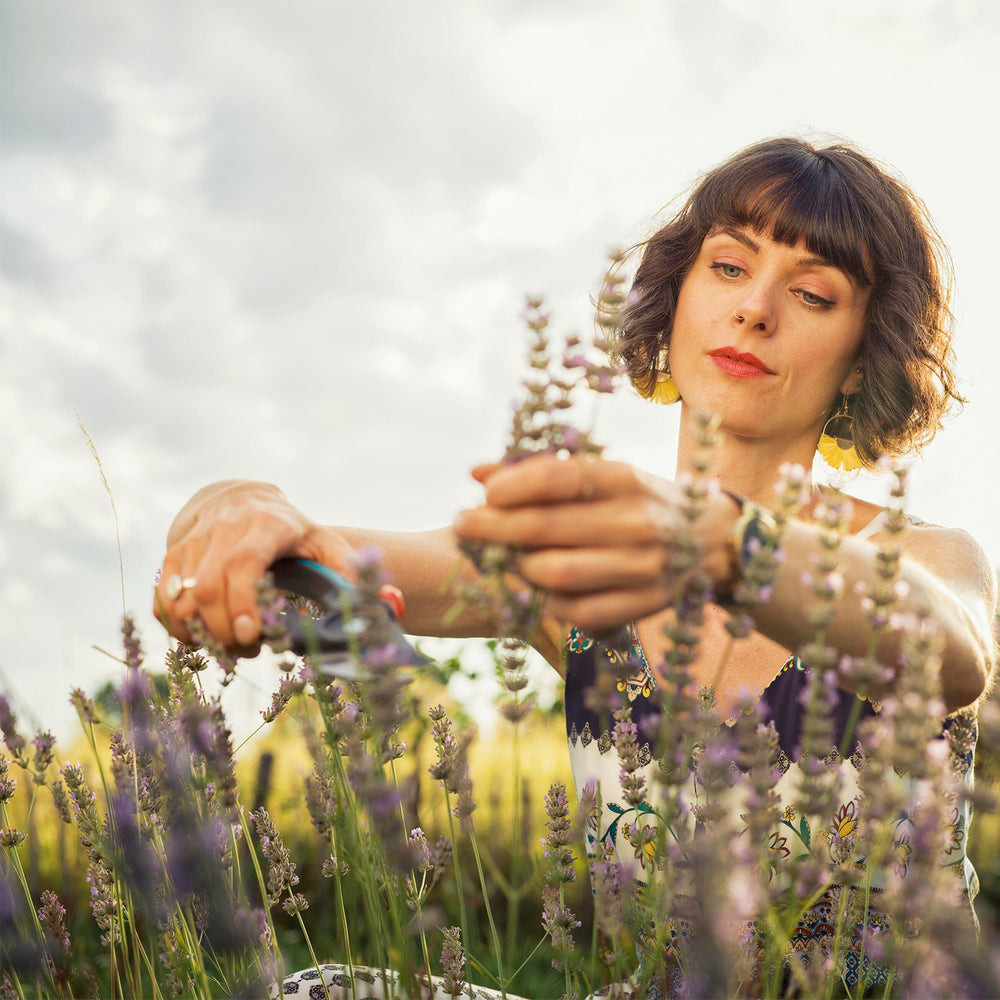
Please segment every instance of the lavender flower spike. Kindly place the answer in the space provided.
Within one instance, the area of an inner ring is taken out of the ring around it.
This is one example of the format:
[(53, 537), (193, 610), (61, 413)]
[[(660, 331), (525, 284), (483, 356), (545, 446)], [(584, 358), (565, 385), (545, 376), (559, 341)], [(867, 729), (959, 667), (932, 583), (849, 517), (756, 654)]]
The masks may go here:
[(542, 840), (545, 857), (549, 859), (549, 870), (547, 880), (557, 885), (574, 881), (575, 875), (573, 864), (575, 856), (573, 851), (569, 846), (572, 825), (570, 819), (565, 784), (556, 781), (550, 787), (545, 803), (547, 815), (546, 827), (550, 833)]
[(444, 987), (450, 997), (457, 997), (465, 991), (465, 968), (466, 958), (461, 942), (461, 932), (459, 927), (445, 927), (443, 931), (444, 940), (441, 953), (441, 960), (444, 982)]

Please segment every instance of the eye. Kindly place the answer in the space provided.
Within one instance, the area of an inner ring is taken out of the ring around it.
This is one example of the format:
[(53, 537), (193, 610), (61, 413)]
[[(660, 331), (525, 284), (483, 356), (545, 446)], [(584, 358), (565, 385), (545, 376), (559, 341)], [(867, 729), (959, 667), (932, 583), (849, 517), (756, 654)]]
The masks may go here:
[(828, 309), (835, 305), (833, 301), (826, 299), (812, 292), (800, 288), (799, 293), (804, 303), (810, 306)]
[(728, 279), (736, 278), (744, 273), (744, 269), (737, 265), (726, 262), (716, 261), (711, 264), (711, 268), (717, 271), (724, 277)]

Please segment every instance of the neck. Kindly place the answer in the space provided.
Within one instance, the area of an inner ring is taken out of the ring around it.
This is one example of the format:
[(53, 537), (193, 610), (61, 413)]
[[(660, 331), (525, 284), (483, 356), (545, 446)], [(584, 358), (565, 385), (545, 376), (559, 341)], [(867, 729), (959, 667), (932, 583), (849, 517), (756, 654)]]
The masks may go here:
[[(722, 488), (767, 507), (774, 504), (774, 487), (780, 476), (779, 470), (784, 463), (798, 464), (811, 471), (818, 435), (810, 434), (787, 440), (753, 438), (737, 435), (721, 428), (717, 433), (721, 442), (712, 450), (711, 471), (718, 478)], [(698, 448), (694, 432), (694, 418), (686, 406), (682, 411), (677, 463), (678, 474), (690, 468), (691, 461)]]

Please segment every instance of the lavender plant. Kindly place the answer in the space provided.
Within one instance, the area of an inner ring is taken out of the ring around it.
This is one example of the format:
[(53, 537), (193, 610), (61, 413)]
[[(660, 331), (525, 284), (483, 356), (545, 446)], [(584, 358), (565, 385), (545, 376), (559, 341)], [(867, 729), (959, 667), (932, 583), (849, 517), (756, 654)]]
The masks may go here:
[[(673, 540), (670, 569), (678, 581), (661, 664), (645, 664), (634, 636), (606, 637), (618, 669), (591, 694), (606, 715), (622, 802), (603, 801), (597, 784), (582, 788), (575, 823), (564, 784), (548, 788), (541, 857), (523, 858), (525, 818), (516, 736), (508, 833), (482, 835), (469, 755), (472, 737), (442, 706), (422, 712), (386, 639), (377, 556), (363, 552), (357, 566), (362, 621), (352, 653), (367, 680), (347, 685), (324, 675), (319, 662), (286, 660), (260, 729), (301, 732), (309, 776), (289, 794), (302, 800), (314, 839), (296, 862), (303, 836), (279, 829), (280, 809), (245, 801), (240, 762), (221, 698), (204, 692), (206, 655), (182, 646), (167, 654), (165, 695), (156, 693), (135, 628), (125, 620), (118, 725), (81, 690), (72, 692), (91, 762), (66, 761), (47, 730), (26, 738), (7, 699), (0, 702), (0, 997), (277, 995), (291, 941), (307, 958), (314, 988), (377, 989), (399, 996), (474, 994), (470, 979), (520, 993), (527, 964), (535, 963), (531, 993), (572, 997), (602, 988), (627, 996), (995, 996), (1000, 990), (998, 962), (957, 914), (970, 912), (959, 864), (973, 807), (997, 822), (998, 798), (971, 785), (975, 713), (943, 718), (938, 681), (941, 639), (929, 618), (902, 619), (897, 612), (905, 475), (896, 468), (875, 586), (857, 595), (872, 631), (867, 655), (846, 662), (827, 640), (843, 596), (839, 546), (851, 514), (845, 499), (830, 495), (813, 511), (823, 546), (804, 586), (814, 633), (788, 669), (809, 668), (796, 784), (758, 701), (747, 693), (724, 721), (713, 694), (782, 568), (782, 531), (808, 498), (803, 470), (783, 468), (770, 528), (750, 556), (713, 685), (695, 691), (691, 672), (712, 591), (697, 573), (696, 524), (712, 494), (713, 419), (705, 415), (696, 424), (699, 448), (682, 486), (685, 525)], [(582, 456), (601, 453), (592, 436), (569, 421), (577, 394), (611, 389), (616, 371), (600, 357), (625, 297), (614, 267), (597, 298), (598, 338), (594, 350), (573, 339), (554, 352), (541, 300), (528, 300), (531, 376), (514, 419), (506, 462), (543, 452)], [(501, 714), (518, 734), (533, 709), (521, 642), (535, 626), (539, 596), (519, 590), (509, 574), (513, 552), (470, 549), (488, 584), (462, 594), (500, 614), (506, 636), (497, 648)], [(80, 843), (80, 884), (40, 888), (30, 868), (31, 833), (42, 810)], [(880, 691), (891, 672), (893, 689), (871, 713), (857, 700), (836, 753), (831, 705), (838, 677), (866, 696)], [(279, 649), (285, 598), (265, 581), (259, 592), (267, 640)], [(593, 893), (592, 928), (575, 882), (581, 833), (586, 836)], [(629, 696), (640, 673), (657, 703), (653, 723), (637, 723)], [(427, 769), (444, 806), (445, 828), (435, 830), (419, 775)], [(979, 744), (1000, 748), (1000, 712), (987, 705)], [(895, 629), (904, 635), (900, 662), (882, 664), (883, 640)], [(519, 913), (532, 896), (539, 919), (531, 932), (519, 933)], [(226, 684), (239, 668), (223, 649), (215, 652)], [(822, 919), (829, 933), (809, 942), (805, 924)], [(435, 760), (420, 760), (419, 743), (426, 729)], [(321, 946), (313, 933), (325, 911), (329, 920)], [(506, 936), (494, 902), (506, 896)], [(89, 911), (93, 946), (79, 933)], [(506, 874), (493, 855), (512, 857)]]

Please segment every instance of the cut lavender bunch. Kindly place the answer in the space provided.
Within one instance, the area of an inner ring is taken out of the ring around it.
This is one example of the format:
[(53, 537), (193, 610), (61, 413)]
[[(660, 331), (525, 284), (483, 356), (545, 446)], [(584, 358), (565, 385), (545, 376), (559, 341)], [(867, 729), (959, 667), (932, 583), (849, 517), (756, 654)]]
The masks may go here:
[(527, 647), (524, 643), (512, 638), (500, 639), (498, 650), (498, 671), (501, 687), (504, 693), (498, 704), (498, 710), (503, 717), (513, 724), (518, 724), (535, 706), (535, 696), (525, 690), (529, 683), (526, 663)]
[[(594, 440), (590, 432), (569, 421), (567, 415), (573, 406), (573, 392), (579, 386), (601, 394), (613, 392), (620, 369), (607, 355), (624, 300), (623, 279), (618, 271), (624, 255), (616, 251), (611, 253), (612, 265), (605, 277), (596, 303), (597, 334), (589, 348), (575, 335), (568, 337), (560, 357), (555, 359), (548, 332), (549, 320), (541, 297), (527, 297), (524, 318), (530, 334), (528, 365), (531, 372), (524, 382), (525, 396), (513, 414), (511, 431), (504, 453), (504, 463), (513, 463), (538, 454), (599, 457), (603, 450)], [(541, 609), (540, 595), (530, 589), (514, 587), (509, 583), (518, 554), (504, 546), (464, 543), (461, 549), (484, 577), (475, 583), (460, 580), (453, 586), (459, 601), (479, 607), (487, 618), (497, 621), (502, 635), (531, 641)]]

